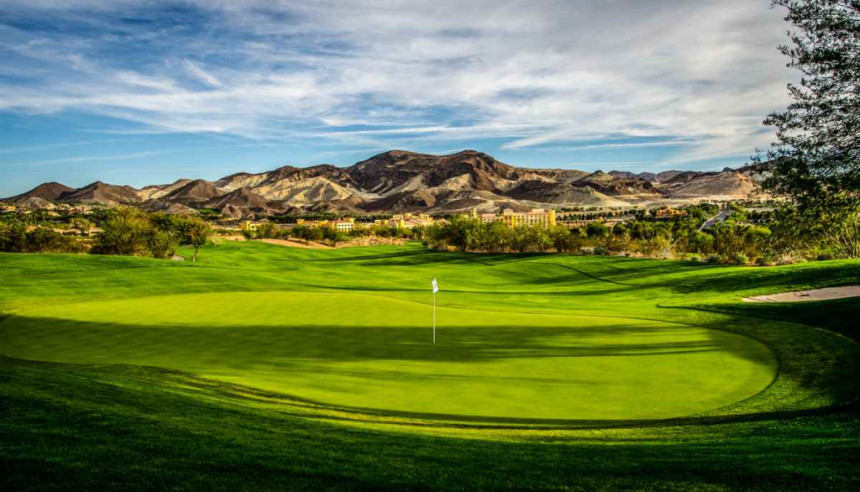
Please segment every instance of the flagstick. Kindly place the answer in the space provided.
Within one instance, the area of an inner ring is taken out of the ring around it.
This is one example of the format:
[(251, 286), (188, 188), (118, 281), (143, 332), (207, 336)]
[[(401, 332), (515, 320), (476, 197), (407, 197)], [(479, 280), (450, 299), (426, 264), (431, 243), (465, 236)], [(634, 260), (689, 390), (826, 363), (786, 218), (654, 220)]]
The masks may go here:
[(436, 293), (434, 290), (433, 297), (433, 344), (437, 343), (436, 342)]

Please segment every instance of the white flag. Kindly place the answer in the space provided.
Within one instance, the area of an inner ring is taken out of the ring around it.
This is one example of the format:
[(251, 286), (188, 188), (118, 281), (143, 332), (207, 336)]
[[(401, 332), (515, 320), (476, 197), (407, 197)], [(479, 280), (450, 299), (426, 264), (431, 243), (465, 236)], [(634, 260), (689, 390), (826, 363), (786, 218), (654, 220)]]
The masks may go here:
[(432, 282), (433, 292), (434, 294), (438, 292), (439, 290), (437, 282), (438, 281), (434, 278)]

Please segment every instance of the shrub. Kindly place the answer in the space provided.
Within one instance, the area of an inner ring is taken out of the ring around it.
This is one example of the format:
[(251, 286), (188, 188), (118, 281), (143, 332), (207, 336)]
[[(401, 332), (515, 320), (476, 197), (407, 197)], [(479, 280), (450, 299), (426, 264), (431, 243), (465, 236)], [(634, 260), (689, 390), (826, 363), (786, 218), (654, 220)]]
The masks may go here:
[(72, 236), (67, 236), (50, 229), (41, 227), (37, 227), (26, 234), (26, 252), (77, 253), (86, 252), (87, 249), (85, 245)]
[(16, 220), (8, 224), (0, 223), (0, 251), (7, 252), (27, 252), (27, 234), (25, 225), (21, 222)]
[(603, 256), (607, 254), (607, 250), (603, 247), (602, 246), (598, 246), (593, 249), (593, 254), (599, 256)]
[(711, 264), (715, 264), (720, 263), (720, 256), (715, 254), (714, 254), (707, 256), (707, 263)]
[(156, 229), (149, 232), (146, 238), (146, 244), (151, 256), (155, 258), (160, 258), (162, 259), (172, 257), (175, 253), (177, 242), (168, 232)]
[(701, 261), (700, 257), (696, 255), (693, 255), (689, 257), (689, 261), (695, 263), (697, 263)]
[(741, 265), (745, 265), (749, 263), (749, 258), (745, 255), (740, 253), (736, 253), (738, 254), (733, 255), (732, 259), (734, 263)]

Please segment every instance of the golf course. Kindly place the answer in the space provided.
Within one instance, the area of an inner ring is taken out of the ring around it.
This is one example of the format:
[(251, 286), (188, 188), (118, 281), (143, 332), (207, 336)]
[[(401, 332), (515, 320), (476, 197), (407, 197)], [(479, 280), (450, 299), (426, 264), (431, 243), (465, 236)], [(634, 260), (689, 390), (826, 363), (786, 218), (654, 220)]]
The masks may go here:
[[(116, 488), (299, 489), (461, 488), (465, 480), (478, 488), (849, 489), (860, 486), (858, 400), (860, 394), (859, 297), (802, 303), (744, 302), (747, 297), (860, 283), (860, 261), (837, 260), (761, 268), (662, 260), (556, 254), (475, 254), (431, 251), (418, 244), (330, 249), (293, 248), (259, 242), (224, 242), (202, 248), (197, 263), (129, 257), (49, 254), (0, 254), (0, 483), (5, 491), (23, 488), (84, 488), (106, 483)], [(434, 297), (430, 282), (436, 278), (440, 289)]]

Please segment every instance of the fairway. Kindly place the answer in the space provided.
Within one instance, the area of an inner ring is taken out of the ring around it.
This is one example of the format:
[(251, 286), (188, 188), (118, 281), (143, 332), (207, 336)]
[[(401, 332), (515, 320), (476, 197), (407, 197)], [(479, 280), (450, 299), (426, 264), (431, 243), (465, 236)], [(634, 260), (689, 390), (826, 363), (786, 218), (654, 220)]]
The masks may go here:
[(556, 315), (439, 307), (437, 345), (431, 343), (432, 308), (429, 304), (376, 295), (344, 293), (275, 292), (226, 292), (149, 297), (62, 305), (23, 311), (1, 323), (2, 355), (34, 360), (86, 364), (130, 364), (182, 370), (213, 379), (254, 387), (349, 410), (455, 420), (521, 421), (562, 420), (610, 423), (686, 416), (714, 410), (751, 396), (766, 388), (776, 374), (776, 359), (764, 345), (746, 337), (714, 329), (622, 316), (587, 314)]

